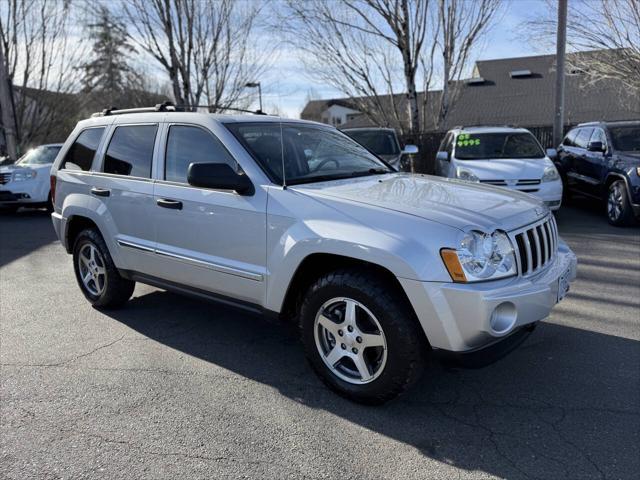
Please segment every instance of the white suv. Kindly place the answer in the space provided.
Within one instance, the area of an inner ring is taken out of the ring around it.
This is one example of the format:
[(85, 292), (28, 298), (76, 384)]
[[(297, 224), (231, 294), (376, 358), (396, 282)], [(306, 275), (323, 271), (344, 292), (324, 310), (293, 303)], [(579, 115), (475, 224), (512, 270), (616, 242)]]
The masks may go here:
[(489, 186), (395, 172), (333, 126), (265, 116), (229, 116), (169, 111), (161, 106), (139, 113), (111, 112), (80, 122), (63, 147), (51, 171), (55, 192), (54, 227), (61, 242), (73, 257), (76, 276), (83, 293), (96, 308), (119, 307), (131, 297), (136, 281), (298, 321), (310, 364), (333, 390), (359, 402), (381, 403), (398, 395), (417, 379), (429, 352), (435, 351), (492, 355), (516, 346), (565, 294), (576, 272), (576, 257), (559, 238), (555, 222), (546, 205), (530, 196)]
[(549, 149), (545, 152), (535, 137), (527, 129), (506, 127), (470, 127), (452, 129), (447, 133), (436, 156), (436, 175), (503, 187), (531, 194), (541, 199), (552, 211), (561, 207), (563, 186), (560, 176), (552, 160), (557, 154), (554, 149)]

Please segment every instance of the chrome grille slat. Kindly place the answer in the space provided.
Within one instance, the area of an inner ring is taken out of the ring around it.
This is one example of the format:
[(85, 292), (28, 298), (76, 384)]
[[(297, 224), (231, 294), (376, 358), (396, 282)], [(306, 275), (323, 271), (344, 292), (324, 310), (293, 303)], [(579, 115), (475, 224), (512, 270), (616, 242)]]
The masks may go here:
[(538, 232), (536, 226), (532, 229), (536, 252), (537, 262), (536, 266), (539, 270), (542, 266), (542, 257), (541, 244), (540, 240), (538, 236)]
[(553, 215), (549, 215), (540, 221), (517, 230), (511, 233), (512, 241), (517, 254), (518, 265), (520, 275), (524, 276), (528, 276), (538, 272), (547, 267), (555, 257), (558, 243), (557, 238), (558, 234), (557, 229)]
[(9, 172), (5, 173), (0, 173), (0, 184), (4, 184), (9, 183), (12, 174)]

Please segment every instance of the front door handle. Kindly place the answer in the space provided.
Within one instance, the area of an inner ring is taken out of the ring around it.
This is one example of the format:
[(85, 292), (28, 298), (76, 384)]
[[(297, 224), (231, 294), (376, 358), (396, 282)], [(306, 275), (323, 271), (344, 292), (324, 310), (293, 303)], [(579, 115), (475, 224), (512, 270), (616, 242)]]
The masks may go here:
[(91, 189), (91, 193), (94, 195), (104, 197), (109, 197), (110, 195), (110, 190), (108, 189), (104, 189), (95, 187)]
[(182, 202), (174, 200), (166, 199), (158, 199), (156, 202), (159, 207), (178, 210), (182, 210), (183, 205)]

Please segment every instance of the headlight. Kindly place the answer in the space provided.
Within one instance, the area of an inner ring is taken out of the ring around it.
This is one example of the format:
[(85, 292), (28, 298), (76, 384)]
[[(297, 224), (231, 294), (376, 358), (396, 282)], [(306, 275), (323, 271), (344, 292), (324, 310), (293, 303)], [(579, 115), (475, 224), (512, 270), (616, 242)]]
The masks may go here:
[(479, 182), (479, 178), (471, 171), (467, 169), (461, 167), (457, 167), (456, 172), (456, 178), (467, 181), (472, 182)]
[(472, 231), (465, 235), (457, 249), (442, 249), (441, 255), (446, 267), (452, 278), (456, 282), (475, 282), (485, 280), (493, 280), (512, 276), (517, 274), (514, 250), (508, 237), (504, 232), (496, 231), (491, 234), (487, 234), (477, 231)]
[(636, 173), (640, 178), (640, 166), (638, 167), (636, 167)]
[(37, 176), (37, 172), (34, 170), (27, 170), (23, 171), (20, 171), (14, 172), (12, 180), (16, 182), (28, 180), (35, 178)]
[(558, 180), (560, 177), (558, 172), (555, 166), (550, 166), (546, 168), (545, 169), (542, 178), (542, 182), (546, 182)]

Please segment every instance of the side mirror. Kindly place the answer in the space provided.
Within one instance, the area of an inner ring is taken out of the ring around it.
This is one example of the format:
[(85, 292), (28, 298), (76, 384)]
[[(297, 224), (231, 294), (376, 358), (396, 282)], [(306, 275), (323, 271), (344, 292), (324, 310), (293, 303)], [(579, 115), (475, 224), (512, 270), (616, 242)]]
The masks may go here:
[(552, 148), (548, 148), (550, 149), (546, 149), (546, 155), (548, 158), (553, 160), (553, 159), (557, 158), (558, 154), (556, 149)]
[(603, 143), (600, 141), (592, 141), (588, 143), (587, 150), (591, 152), (604, 152), (605, 150)]
[(243, 174), (239, 174), (229, 165), (225, 163), (190, 163), (188, 170), (187, 179), (189, 184), (193, 186), (198, 187), (235, 191), (243, 195), (251, 195), (254, 190), (253, 185), (247, 175)]
[(419, 153), (419, 148), (415, 145), (405, 145), (404, 149), (401, 151), (402, 155), (414, 155)]
[(438, 151), (436, 155), (436, 160), (439, 161), (450, 161), (448, 152), (444, 151)]

